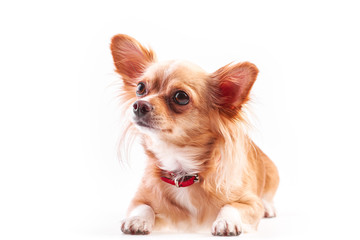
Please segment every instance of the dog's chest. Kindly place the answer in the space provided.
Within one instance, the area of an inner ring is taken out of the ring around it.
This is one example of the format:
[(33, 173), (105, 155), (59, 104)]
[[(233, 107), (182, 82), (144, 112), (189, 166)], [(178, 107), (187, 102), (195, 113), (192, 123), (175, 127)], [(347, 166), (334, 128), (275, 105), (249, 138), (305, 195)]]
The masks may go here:
[(186, 188), (174, 188), (172, 192), (175, 200), (177, 204), (186, 209), (190, 214), (194, 216), (197, 215), (197, 208), (193, 205), (192, 201), (192, 197), (188, 189)]
[(198, 167), (196, 163), (195, 156), (196, 158), (197, 153), (196, 149), (192, 147), (180, 147), (165, 143), (161, 142), (152, 146), (152, 150), (156, 156), (159, 162), (159, 167), (165, 171), (174, 172), (195, 173), (198, 171)]
[[(152, 146), (152, 150), (156, 156), (159, 162), (159, 167), (165, 171), (171, 172), (190, 173), (197, 173), (198, 169), (195, 159), (196, 153), (196, 149), (189, 147), (179, 147), (165, 143), (159, 143)], [(173, 185), (171, 188), (171, 194), (177, 204), (188, 211), (193, 216), (197, 215), (197, 208), (193, 205), (192, 200), (193, 197), (187, 187), (183, 188), (177, 188)]]

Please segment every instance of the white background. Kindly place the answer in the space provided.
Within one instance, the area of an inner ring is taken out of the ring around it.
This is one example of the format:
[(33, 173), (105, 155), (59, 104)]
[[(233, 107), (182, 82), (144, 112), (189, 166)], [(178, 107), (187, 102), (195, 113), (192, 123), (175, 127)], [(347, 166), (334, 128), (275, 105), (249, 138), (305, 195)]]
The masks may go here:
[[(356, 1), (249, 1), (133, 1), (1, 1), (0, 8), (0, 239), (108, 239), (137, 238), (120, 234), (119, 225), (141, 176), (144, 159), (140, 148), (134, 147), (129, 167), (121, 167), (116, 157), (116, 142), (120, 131), (118, 123), (120, 119), (116, 90), (119, 77), (115, 74), (109, 47), (111, 36), (120, 33), (128, 34), (154, 49), (160, 60), (183, 59), (195, 62), (210, 72), (232, 61), (251, 61), (259, 67), (260, 73), (253, 89), (254, 137), (256, 142), (274, 161), (280, 170), (281, 184), (275, 200), (279, 217), (261, 222), (257, 233), (242, 235), (242, 239), (286, 239), (330, 237), (345, 239), (358, 239), (359, 212), (359, 142), (360, 22), (359, 7)], [(153, 233), (153, 238), (196, 239), (212, 238), (209, 232), (193, 234)]]

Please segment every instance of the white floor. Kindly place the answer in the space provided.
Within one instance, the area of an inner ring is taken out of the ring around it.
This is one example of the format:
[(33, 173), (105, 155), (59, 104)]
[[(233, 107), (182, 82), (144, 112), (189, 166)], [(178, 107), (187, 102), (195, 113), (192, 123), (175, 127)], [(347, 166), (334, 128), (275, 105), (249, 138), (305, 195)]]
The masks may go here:
[[(316, 217), (312, 219), (292, 214), (281, 213), (278, 217), (270, 219), (262, 219), (257, 232), (244, 234), (232, 238), (265, 240), (274, 239), (356, 239), (360, 239), (358, 234), (355, 228), (346, 227), (339, 223), (338, 228), (328, 221), (334, 222), (330, 217), (324, 217), (320, 219)], [(212, 236), (210, 232), (189, 233), (175, 232), (153, 232), (149, 235), (145, 236), (124, 235), (120, 230), (120, 217), (115, 214), (99, 216), (96, 218), (86, 220), (68, 231), (63, 233), (63, 239), (100, 239), (104, 240), (109, 239), (180, 239), (209, 239), (220, 238)], [(57, 234), (50, 234), (51, 237)]]
[[(151, 237), (151, 239), (214, 239), (210, 232), (189, 233), (173, 232), (154, 232), (147, 236), (135, 236), (122, 234), (119, 227), (120, 225), (120, 217), (113, 215), (111, 216), (104, 216), (97, 219), (91, 219), (81, 224), (81, 227), (74, 229), (68, 233), (68, 237), (73, 237), (77, 239), (141, 239)], [(243, 234), (238, 237), (244, 239), (294, 239), (303, 235), (299, 232), (295, 231), (296, 227), (296, 222), (297, 220), (295, 215), (284, 215), (271, 219), (263, 219), (260, 224), (257, 232)]]

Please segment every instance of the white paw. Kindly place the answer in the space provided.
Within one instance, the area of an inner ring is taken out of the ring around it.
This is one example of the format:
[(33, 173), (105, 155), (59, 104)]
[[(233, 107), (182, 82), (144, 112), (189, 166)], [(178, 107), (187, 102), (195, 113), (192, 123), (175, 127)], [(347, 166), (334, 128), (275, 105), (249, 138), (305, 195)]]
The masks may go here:
[(212, 230), (212, 234), (215, 236), (236, 236), (241, 234), (242, 232), (242, 228), (240, 223), (235, 223), (231, 221), (221, 218), (222, 219), (218, 219), (213, 223)]
[(271, 218), (276, 217), (276, 210), (272, 202), (267, 201), (263, 199), (262, 202), (263, 202), (264, 210), (264, 218)]
[(230, 205), (224, 205), (226, 206), (222, 207), (215, 222), (213, 223), (212, 228), (212, 234), (215, 236), (236, 236), (241, 234), (243, 230), (242, 228), (242, 224), (240, 214), (238, 210)]
[(127, 234), (138, 235), (144, 235), (149, 234), (152, 229), (152, 222), (150, 221), (146, 218), (139, 216), (135, 216), (127, 218), (121, 222), (121, 229), (123, 233)]
[(131, 212), (130, 216), (121, 222), (121, 229), (125, 234), (142, 235), (149, 234), (153, 227), (155, 222), (155, 214), (153, 210), (150, 206), (143, 204), (141, 204), (134, 208)]

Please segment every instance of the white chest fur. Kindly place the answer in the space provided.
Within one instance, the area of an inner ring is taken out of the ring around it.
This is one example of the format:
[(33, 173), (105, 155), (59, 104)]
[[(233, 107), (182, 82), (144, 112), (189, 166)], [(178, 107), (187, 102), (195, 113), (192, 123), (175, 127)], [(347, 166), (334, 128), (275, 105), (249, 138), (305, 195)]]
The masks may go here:
[[(158, 143), (151, 146), (151, 150), (153, 151), (157, 158), (159, 162), (158, 163), (160, 168), (166, 171), (187, 174), (194, 174), (199, 172), (200, 167), (195, 158), (198, 154), (197, 148), (192, 147), (180, 147), (170, 144), (159, 141)], [(172, 193), (176, 202), (181, 206), (188, 210), (190, 214), (194, 216), (197, 215), (197, 210), (192, 203), (190, 194), (188, 188), (180, 188), (172, 187)]]
[(196, 216), (197, 214), (197, 210), (192, 203), (188, 188), (175, 188), (174, 187), (173, 192), (175, 199), (176, 202), (183, 207), (188, 210), (191, 215)]
[(199, 169), (199, 164), (195, 159), (198, 154), (197, 148), (191, 147), (179, 147), (168, 143), (160, 142), (152, 145), (151, 149), (155, 154), (159, 161), (159, 167), (164, 170), (174, 172), (182, 172), (188, 174), (193, 174), (198, 173)]

